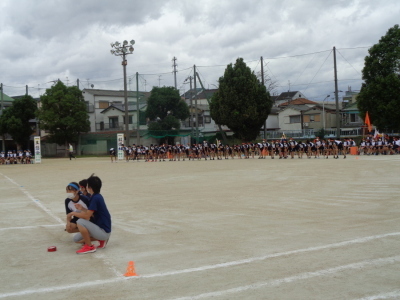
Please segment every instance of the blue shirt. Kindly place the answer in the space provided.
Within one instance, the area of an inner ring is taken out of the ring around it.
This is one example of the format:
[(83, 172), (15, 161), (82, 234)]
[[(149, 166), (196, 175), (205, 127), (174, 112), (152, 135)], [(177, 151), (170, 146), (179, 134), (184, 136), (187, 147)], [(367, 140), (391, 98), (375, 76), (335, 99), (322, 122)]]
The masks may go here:
[(93, 219), (92, 222), (101, 228), (105, 230), (106, 234), (111, 232), (111, 217), (104, 200), (103, 196), (100, 194), (93, 194), (91, 198), (90, 199), (88, 210), (94, 211), (93, 215)]

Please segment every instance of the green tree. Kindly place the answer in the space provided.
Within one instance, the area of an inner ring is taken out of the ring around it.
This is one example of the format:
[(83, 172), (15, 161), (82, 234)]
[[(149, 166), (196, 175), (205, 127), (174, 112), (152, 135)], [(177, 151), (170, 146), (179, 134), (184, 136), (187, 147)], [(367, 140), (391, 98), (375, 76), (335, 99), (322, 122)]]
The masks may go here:
[(49, 141), (57, 143), (59, 145), (67, 145), (67, 143), (77, 143), (80, 133), (88, 132), (90, 129), (90, 124), (85, 101), (81, 91), (75, 86), (67, 87), (59, 80), (54, 86), (46, 90), (45, 94), (41, 96), (41, 106), (37, 114), (40, 124), (40, 128), (49, 131)]
[(371, 122), (381, 131), (393, 130), (396, 131), (400, 130), (400, 33), (399, 25), (396, 25), (387, 31), (386, 35), (381, 38), (378, 43), (373, 46), (369, 49), (369, 55), (365, 57), (365, 64), (362, 72), (364, 81), (357, 99), (360, 114), (364, 119), (368, 110)]
[[(180, 120), (186, 120), (190, 115), (188, 106), (181, 98), (178, 90), (173, 87), (154, 87), (148, 100), (146, 112), (146, 116), (151, 121), (148, 126), (150, 134), (160, 137), (162, 139), (172, 133), (171, 131), (180, 129)], [(177, 131), (174, 133), (177, 134)]]
[(229, 64), (226, 69), (223, 76), (219, 78), (219, 90), (212, 96), (210, 107), (211, 116), (217, 124), (225, 125), (231, 129), (235, 134), (235, 136), (243, 141), (251, 141), (256, 139), (260, 130), (271, 111), (272, 103), (270, 95), (265, 86), (258, 80), (256, 76), (245, 63), (242, 58), (237, 58), (235, 65)]
[(0, 118), (0, 132), (3, 134), (7, 133), (10, 134), (16, 144), (18, 149), (29, 146), (29, 137), (33, 134), (34, 130), (28, 120), (35, 119), (35, 114), (37, 110), (37, 104), (35, 100), (29, 95), (24, 96), (14, 100), (11, 107), (4, 110)]

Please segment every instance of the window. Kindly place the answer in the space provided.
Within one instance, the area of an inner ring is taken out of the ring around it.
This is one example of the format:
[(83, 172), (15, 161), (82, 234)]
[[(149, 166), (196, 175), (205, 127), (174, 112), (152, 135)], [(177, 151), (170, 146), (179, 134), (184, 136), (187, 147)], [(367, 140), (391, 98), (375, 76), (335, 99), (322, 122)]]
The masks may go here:
[(301, 116), (299, 115), (295, 116), (290, 116), (290, 123), (300, 123), (301, 121)]
[(320, 122), (320, 114), (314, 114), (310, 115), (304, 115), (303, 118), (303, 122)]
[(145, 125), (147, 124), (146, 113), (145, 111), (139, 111), (139, 125)]
[(99, 109), (105, 109), (109, 107), (109, 102), (107, 101), (99, 101)]
[[(128, 116), (128, 120), (129, 124), (133, 124), (133, 117), (132, 116)], [(125, 116), (123, 116), (123, 124), (125, 124)]]
[(209, 124), (210, 122), (211, 124), (211, 116), (204, 116), (204, 122)]
[(94, 111), (94, 107), (93, 105), (88, 102), (90, 101), (85, 101), (86, 106), (87, 108), (87, 112), (89, 113), (93, 113)]
[(350, 116), (350, 122), (353, 123), (361, 122), (359, 117), (357, 113), (351, 113)]
[(110, 129), (114, 129), (118, 128), (118, 117), (109, 117), (109, 127)]

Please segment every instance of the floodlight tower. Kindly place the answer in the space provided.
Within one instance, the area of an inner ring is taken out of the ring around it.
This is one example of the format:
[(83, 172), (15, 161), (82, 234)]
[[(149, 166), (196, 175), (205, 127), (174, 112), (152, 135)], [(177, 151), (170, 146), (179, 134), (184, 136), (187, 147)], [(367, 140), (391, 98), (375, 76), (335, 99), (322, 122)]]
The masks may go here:
[(126, 55), (131, 54), (132, 54), (134, 50), (133, 46), (136, 42), (132, 39), (128, 44), (128, 40), (124, 40), (122, 44), (117, 41), (115, 43), (111, 43), (112, 50), (110, 50), (111, 54), (115, 55), (116, 56), (122, 56), (122, 62), (124, 78), (124, 92), (125, 114), (125, 131), (126, 141), (125, 145), (129, 145), (129, 122), (128, 105), (127, 92), (126, 69), (127, 62), (126, 57)]

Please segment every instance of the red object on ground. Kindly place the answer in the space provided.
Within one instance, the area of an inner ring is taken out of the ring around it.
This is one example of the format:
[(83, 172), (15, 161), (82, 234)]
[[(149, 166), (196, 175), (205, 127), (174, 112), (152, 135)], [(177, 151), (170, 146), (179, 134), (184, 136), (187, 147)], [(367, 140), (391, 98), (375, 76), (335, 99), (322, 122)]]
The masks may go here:
[(56, 246), (50, 246), (52, 247), (48, 247), (48, 252), (53, 252), (57, 251), (57, 250)]

